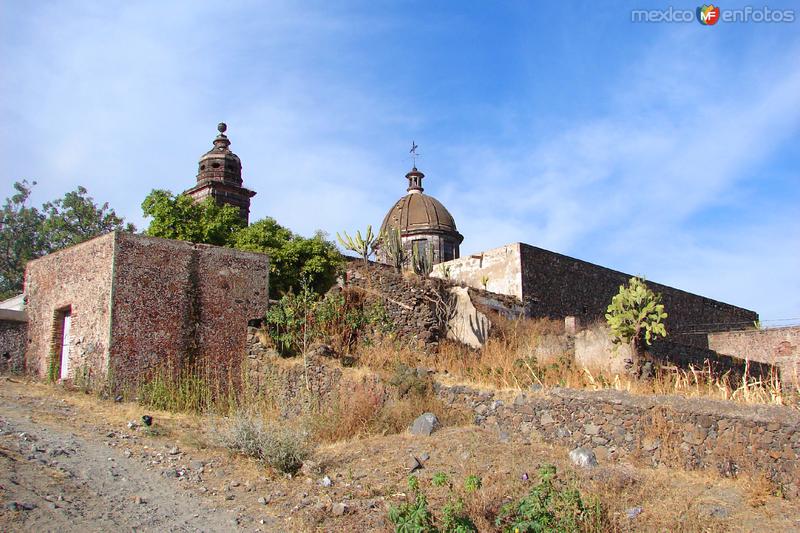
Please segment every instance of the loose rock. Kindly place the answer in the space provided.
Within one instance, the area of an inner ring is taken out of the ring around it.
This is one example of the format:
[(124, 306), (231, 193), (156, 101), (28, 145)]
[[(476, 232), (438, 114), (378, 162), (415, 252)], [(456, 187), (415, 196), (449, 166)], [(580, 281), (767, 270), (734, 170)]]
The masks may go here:
[(595, 455), (593, 451), (589, 449), (581, 447), (579, 447), (569, 452), (569, 459), (577, 466), (583, 468), (592, 468), (598, 466), (598, 463)]
[(429, 436), (440, 427), (440, 423), (437, 417), (432, 413), (428, 412), (421, 415), (414, 421), (409, 430), (413, 435)]

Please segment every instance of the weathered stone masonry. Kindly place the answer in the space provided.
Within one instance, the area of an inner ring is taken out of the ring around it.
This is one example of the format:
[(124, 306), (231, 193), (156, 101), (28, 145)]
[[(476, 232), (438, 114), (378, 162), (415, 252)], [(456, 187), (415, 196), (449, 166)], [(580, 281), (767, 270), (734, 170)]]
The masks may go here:
[(69, 309), (72, 317), (69, 355), (71, 378), (78, 369), (89, 369), (95, 377), (104, 378), (110, 374), (117, 384), (133, 387), (142, 375), (164, 364), (176, 370), (189, 359), (203, 362), (220, 374), (231, 372), (235, 376), (246, 346), (246, 328), (249, 320), (263, 316), (268, 304), (268, 258), (264, 255), (217, 247), (115, 232), (30, 262), (26, 274), (26, 297), (30, 322), (27, 361), (29, 373), (45, 376), (59, 336), (57, 319), (60, 310)]
[[(621, 286), (630, 279), (631, 275), (522, 243), (516, 243), (439, 265), (432, 273), (438, 277), (448, 276), (452, 279), (479, 288), (486, 282), (486, 288), (491, 291), (516, 296), (524, 302), (531, 316), (563, 319), (567, 316), (579, 317), (584, 324), (603, 319), (608, 305)], [(656, 293), (661, 293), (668, 316), (666, 326), (673, 341), (703, 348), (708, 348), (706, 332), (745, 329), (752, 326), (759, 316), (752, 311), (690, 293), (648, 280), (648, 284)]]
[[(554, 388), (523, 392), (504, 391), (500, 392), (482, 391), (463, 386), (446, 386), (435, 382), (434, 393), (449, 407), (464, 408), (474, 413), (474, 424), (493, 430), (501, 440), (528, 442), (535, 438), (568, 447), (585, 446), (593, 449), (602, 463), (614, 462), (627, 457), (637, 458), (655, 466), (663, 465), (690, 469), (712, 469), (724, 476), (762, 473), (784, 486), (784, 495), (793, 498), (800, 496), (800, 413), (788, 407), (748, 405), (737, 403), (676, 396), (639, 396), (613, 390), (587, 391)], [(310, 390), (306, 390), (302, 361), (280, 360), (260, 345), (254, 328), (251, 332), (248, 360), (251, 383), (262, 390), (268, 390), (280, 407), (282, 416), (293, 417), (335, 400), (341, 394), (351, 394), (355, 383), (368, 387), (381, 402), (391, 401), (385, 385), (377, 375), (352, 372), (330, 359), (311, 356), (308, 370)]]
[(710, 348), (720, 353), (743, 359), (777, 366), (780, 370), (782, 382), (800, 389), (800, 326), (729, 332), (710, 333), (708, 337)]
[(24, 312), (4, 309), (0, 309), (0, 372), (4, 372), (8, 371), (17, 373), (24, 371), (24, 359), (27, 331), (27, 319)]

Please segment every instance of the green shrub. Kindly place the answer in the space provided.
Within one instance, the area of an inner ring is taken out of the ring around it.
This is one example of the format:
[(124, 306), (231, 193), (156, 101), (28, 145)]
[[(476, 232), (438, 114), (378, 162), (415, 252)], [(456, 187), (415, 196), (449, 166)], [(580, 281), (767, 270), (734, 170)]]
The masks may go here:
[(538, 471), (539, 481), (528, 494), (515, 503), (508, 504), (502, 508), (496, 520), (496, 525), (506, 532), (513, 533), (539, 532), (544, 531), (573, 532), (602, 530), (604, 514), (599, 503), (595, 499), (590, 506), (585, 503), (578, 489), (572, 484), (565, 483), (557, 478), (556, 466), (544, 464)]
[(443, 487), (449, 483), (449, 479), (446, 473), (442, 472), (438, 472), (433, 475), (432, 482), (433, 486), (438, 487)]
[[(413, 499), (397, 507), (391, 507), (389, 511), (389, 519), (395, 526), (395, 532), (432, 533), (436, 532), (447, 533), (473, 533), (479, 531), (465, 511), (463, 499), (455, 493), (448, 477), (444, 472), (437, 472), (432, 479), (432, 486), (439, 487), (449, 485), (448, 501), (442, 509), (442, 515), (439, 528), (436, 524), (437, 520), (434, 515), (428, 508), (427, 498), (420, 488), (418, 478), (412, 475), (408, 479), (408, 487), (414, 494)], [(474, 478), (478, 476), (468, 476)]]
[(464, 484), (464, 488), (465, 492), (470, 493), (475, 492), (480, 489), (482, 485), (482, 481), (480, 477), (476, 475), (470, 475), (465, 478)]
[(432, 389), (432, 382), (428, 376), (420, 376), (416, 369), (407, 366), (401, 363), (396, 365), (393, 375), (389, 378), (388, 383), (392, 386), (396, 388), (396, 394), (398, 398), (402, 398), (410, 396), (415, 397), (423, 397), (428, 395)]
[(365, 341), (375, 333), (385, 334), (393, 331), (394, 326), (382, 302), (368, 302), (361, 293), (347, 289), (336, 292), (330, 292), (321, 299), (305, 284), (301, 291), (296, 294), (290, 292), (282, 297), (276, 304), (272, 305), (266, 315), (267, 331), (281, 354), (285, 356), (296, 355), (315, 343), (323, 343), (331, 346), (337, 354), (348, 354), (353, 352), (361, 341)]
[(227, 426), (222, 429), (221, 438), (223, 445), (234, 451), (259, 460), (279, 471), (286, 473), (294, 473), (298, 471), (311, 451), (307, 443), (307, 436), (300, 431), (285, 424), (271, 423), (265, 423), (263, 419), (254, 413), (238, 412), (230, 420)]
[(428, 509), (428, 504), (426, 496), (422, 492), (419, 487), (418, 477), (411, 475), (408, 479), (408, 489), (414, 492), (414, 498), (411, 502), (407, 502), (397, 507), (390, 507), (389, 512), (389, 519), (395, 526), (396, 533), (432, 533), (437, 531), (434, 525), (434, 520), (433, 516)]

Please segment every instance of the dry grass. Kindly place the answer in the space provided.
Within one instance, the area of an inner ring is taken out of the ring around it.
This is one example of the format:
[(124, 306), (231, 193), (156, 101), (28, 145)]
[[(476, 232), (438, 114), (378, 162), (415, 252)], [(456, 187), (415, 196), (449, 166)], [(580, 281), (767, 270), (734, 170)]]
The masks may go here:
[(341, 394), (333, 401), (327, 403), (311, 416), (308, 422), (313, 436), (320, 443), (332, 443), (356, 439), (374, 435), (383, 435), (401, 433), (423, 412), (434, 412), (444, 426), (455, 426), (467, 424), (472, 421), (467, 412), (445, 405), (428, 390), (399, 397), (395, 393), (394, 397), (383, 387), (373, 383), (353, 383), (340, 389), (345, 392)]
[(746, 370), (740, 380), (734, 381), (729, 374), (715, 374), (708, 363), (702, 368), (660, 367), (651, 380), (638, 380), (626, 374), (614, 374), (596, 369), (576, 366), (571, 349), (565, 344), (562, 322), (545, 319), (530, 319), (510, 320), (493, 315), (494, 331), (482, 350), (473, 350), (452, 341), (442, 341), (435, 353), (428, 353), (411, 347), (382, 344), (360, 348), (355, 364), (379, 372), (387, 372), (399, 363), (413, 367), (418, 366), (434, 369), (441, 381), (498, 389), (525, 389), (534, 384), (594, 390), (613, 389), (639, 394), (676, 394), (691, 397), (701, 397), (747, 403), (798, 406), (800, 402), (800, 393), (784, 391), (776, 374), (766, 379), (754, 378)]

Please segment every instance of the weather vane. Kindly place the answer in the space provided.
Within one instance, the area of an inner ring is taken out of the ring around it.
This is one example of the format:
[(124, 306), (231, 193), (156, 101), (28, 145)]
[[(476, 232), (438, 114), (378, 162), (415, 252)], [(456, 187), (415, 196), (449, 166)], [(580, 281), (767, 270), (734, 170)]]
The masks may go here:
[(418, 145), (412, 140), (412, 146), (409, 152), (412, 155), (413, 167), (416, 168), (416, 162), (417, 158), (419, 155), (417, 152)]

